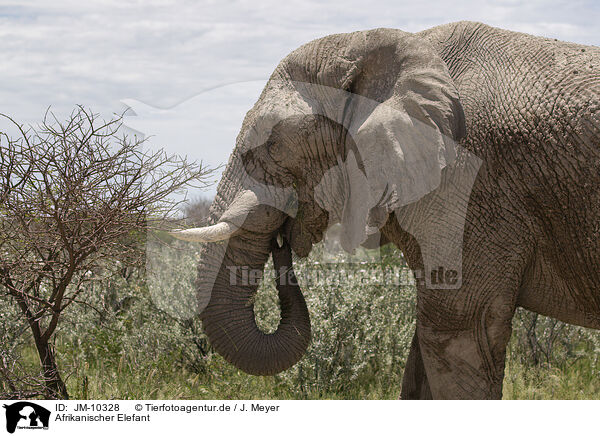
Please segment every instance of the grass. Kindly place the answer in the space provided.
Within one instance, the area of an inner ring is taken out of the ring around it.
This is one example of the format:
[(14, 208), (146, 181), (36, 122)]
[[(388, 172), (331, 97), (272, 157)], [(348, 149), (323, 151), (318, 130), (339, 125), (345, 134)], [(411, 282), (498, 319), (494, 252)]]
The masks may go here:
[[(118, 361), (101, 357), (80, 361), (72, 352), (72, 348), (59, 341), (56, 352), (61, 358), (61, 366), (67, 378), (67, 386), (72, 399), (171, 399), (175, 400), (194, 399), (222, 399), (226, 400), (267, 399), (397, 399), (400, 394), (402, 367), (395, 373), (377, 371), (373, 368), (363, 371), (362, 375), (339, 386), (318, 387), (307, 384), (294, 384), (297, 373), (294, 368), (274, 377), (258, 377), (250, 376), (234, 368), (217, 355), (212, 354), (207, 358), (202, 373), (194, 372), (182, 366), (174, 355), (160, 361), (141, 365), (123, 353)], [(523, 356), (515, 348), (516, 336), (515, 332), (507, 357), (503, 391), (505, 399), (600, 399), (600, 379), (593, 354), (576, 357), (559, 366), (543, 365), (534, 366), (523, 362)], [(37, 356), (32, 346), (23, 349), (22, 360), (29, 368), (35, 368)]]
[(508, 357), (503, 388), (503, 399), (541, 399), (545, 400), (558, 399), (562, 400), (571, 399), (600, 399), (600, 380), (597, 369), (592, 359), (588, 358), (582, 358), (569, 363), (566, 367), (528, 366), (521, 363), (519, 358)]
[(209, 366), (209, 374), (197, 374), (184, 370), (175, 370), (169, 367), (155, 368), (147, 372), (142, 372), (135, 368), (125, 365), (121, 367), (87, 367), (75, 372), (69, 378), (67, 384), (72, 399), (171, 399), (175, 400), (204, 399), (210, 400), (219, 399), (227, 400), (272, 399), (396, 399), (399, 395), (399, 384), (393, 387), (383, 386), (375, 379), (363, 383), (355, 383), (345, 391), (336, 393), (313, 391), (301, 391), (288, 385), (278, 377), (253, 377), (238, 371), (219, 357)]
[[(303, 359), (291, 369), (272, 377), (254, 377), (240, 372), (210, 350), (197, 320), (179, 319), (160, 307), (152, 290), (147, 287), (143, 278), (108, 282), (93, 294), (88, 306), (73, 307), (63, 320), (55, 340), (56, 355), (72, 399), (397, 399), (400, 394), (402, 375), (414, 330), (415, 308), (415, 290), (413, 285), (381, 283), (376, 276), (360, 283), (354, 274), (348, 281), (302, 283), (311, 316), (313, 339)], [(513, 335), (508, 349), (504, 383), (504, 399), (600, 399), (600, 332), (563, 324), (519, 310), (513, 322)], [(272, 330), (279, 322), (277, 295), (274, 285), (264, 282), (255, 300), (255, 313), (262, 328)], [(30, 340), (18, 351), (21, 366), (30, 371), (40, 366)], [(7, 332), (18, 330), (18, 320), (10, 320), (11, 306), (1, 306), (0, 330)], [(301, 282), (305, 269), (332, 268), (311, 258), (296, 264), (296, 271)], [(383, 268), (401, 266), (401, 257), (393, 250), (381, 253)], [(185, 301), (180, 294), (169, 294), (168, 286), (158, 283), (165, 301)], [(352, 267), (359, 272), (368, 267), (359, 262)], [(177, 292), (181, 292), (188, 277), (179, 281)], [(340, 264), (333, 268), (349, 268)]]
[[(223, 399), (228, 400), (267, 399), (396, 399), (400, 396), (401, 372), (392, 383), (382, 383), (375, 373), (366, 380), (357, 380), (339, 392), (304, 391), (290, 386), (279, 377), (251, 377), (237, 370), (216, 356), (208, 366), (206, 374), (195, 374), (186, 370), (174, 370), (172, 366), (164, 365), (145, 372), (126, 364), (118, 366), (87, 365), (72, 373), (68, 380), (68, 388), (73, 399)], [(565, 369), (550, 367), (533, 367), (522, 364), (519, 358), (508, 357), (503, 390), (504, 399), (600, 399), (600, 378), (589, 359), (580, 359)]]

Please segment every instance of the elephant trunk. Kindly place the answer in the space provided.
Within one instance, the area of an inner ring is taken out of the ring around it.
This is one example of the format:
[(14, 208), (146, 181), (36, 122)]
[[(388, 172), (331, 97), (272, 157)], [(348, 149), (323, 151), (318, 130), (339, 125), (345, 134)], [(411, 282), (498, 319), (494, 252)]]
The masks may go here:
[(273, 249), (274, 264), (278, 275), (276, 282), (279, 296), (281, 311), (281, 320), (275, 333), (265, 334), (259, 329), (255, 321), (253, 299), (258, 285), (245, 283), (238, 285), (236, 281), (244, 281), (244, 273), (248, 277), (250, 269), (245, 269), (229, 266), (221, 269), (219, 279), (213, 288), (210, 302), (201, 315), (205, 331), (214, 349), (228, 361), (243, 371), (253, 375), (273, 375), (291, 367), (302, 357), (310, 341), (311, 328), (307, 306), (296, 280), (291, 262), (291, 250), (287, 243), (282, 247)]
[[(217, 195), (211, 207), (210, 228), (175, 232), (173, 236), (186, 240), (203, 242), (198, 270), (197, 284), (200, 315), (205, 331), (213, 348), (229, 362), (240, 369), (252, 375), (273, 375), (294, 365), (306, 351), (310, 338), (310, 321), (306, 304), (293, 272), (290, 247), (286, 242), (282, 248), (272, 243), (279, 232), (287, 216), (281, 209), (264, 203), (280, 204), (284, 194), (265, 191), (261, 193), (251, 189), (240, 159), (235, 156), (226, 170), (217, 191)], [(285, 274), (285, 280), (277, 280), (281, 312), (281, 320), (276, 332), (267, 335), (259, 329), (255, 321), (253, 300), (266, 263), (271, 253), (277, 272)]]

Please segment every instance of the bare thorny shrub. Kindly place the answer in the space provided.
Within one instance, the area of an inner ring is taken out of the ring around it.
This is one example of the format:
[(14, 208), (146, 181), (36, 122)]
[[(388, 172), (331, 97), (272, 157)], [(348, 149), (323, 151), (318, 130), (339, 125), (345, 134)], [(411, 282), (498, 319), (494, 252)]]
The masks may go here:
[[(178, 203), (169, 196), (188, 186), (203, 185), (207, 171), (200, 165), (176, 156), (168, 156), (164, 151), (152, 152), (144, 150), (144, 140), (129, 138), (121, 133), (121, 116), (105, 122), (86, 109), (78, 107), (65, 122), (60, 122), (48, 112), (39, 126), (26, 129), (5, 115), (19, 131), (17, 139), (1, 133), (0, 140), (0, 291), (16, 305), (32, 336), (39, 357), (46, 398), (67, 398), (68, 394), (57, 365), (52, 340), (62, 315), (74, 303), (86, 305), (86, 290), (92, 289), (90, 283), (104, 279), (114, 269), (101, 267), (107, 262), (119, 261), (134, 266), (142, 265), (144, 231), (150, 227), (157, 227), (176, 215)], [(2, 374), (9, 392), (18, 388), (9, 376)], [(10, 339), (4, 335), (2, 349), (8, 350)]]

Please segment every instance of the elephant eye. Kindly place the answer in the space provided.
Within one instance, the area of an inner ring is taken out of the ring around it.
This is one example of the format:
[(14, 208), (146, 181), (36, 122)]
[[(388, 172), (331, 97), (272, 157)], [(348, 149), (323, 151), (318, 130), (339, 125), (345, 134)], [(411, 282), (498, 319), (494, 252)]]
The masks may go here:
[(266, 145), (267, 150), (269, 154), (273, 157), (273, 155), (276, 155), (281, 152), (281, 144), (277, 141), (268, 141)]

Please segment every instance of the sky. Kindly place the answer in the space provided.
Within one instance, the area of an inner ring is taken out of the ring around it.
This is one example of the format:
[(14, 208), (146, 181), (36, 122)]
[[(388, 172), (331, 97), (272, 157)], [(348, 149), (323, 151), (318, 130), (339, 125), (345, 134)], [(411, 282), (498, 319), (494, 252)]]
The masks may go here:
[[(124, 122), (132, 130), (151, 137), (150, 146), (164, 148), (167, 152), (182, 154), (213, 167), (226, 163), (245, 114), (252, 106), (273, 69), (286, 54), (308, 41), (330, 34), (381, 27), (389, 27), (415, 32), (437, 25), (460, 20), (472, 20), (507, 29), (589, 45), (600, 45), (600, 3), (596, 1), (559, 0), (555, 1), (483, 0), (456, 1), (350, 0), (346, 1), (280, 0), (229, 1), (225, 0), (175, 1), (160, 0), (138, 1), (116, 0), (90, 1), (72, 0), (34, 1), (0, 1), (0, 111), (24, 123), (38, 123), (49, 106), (62, 119), (79, 103), (107, 118), (132, 108)], [(215, 185), (202, 192), (191, 192), (190, 197), (213, 196)]]

